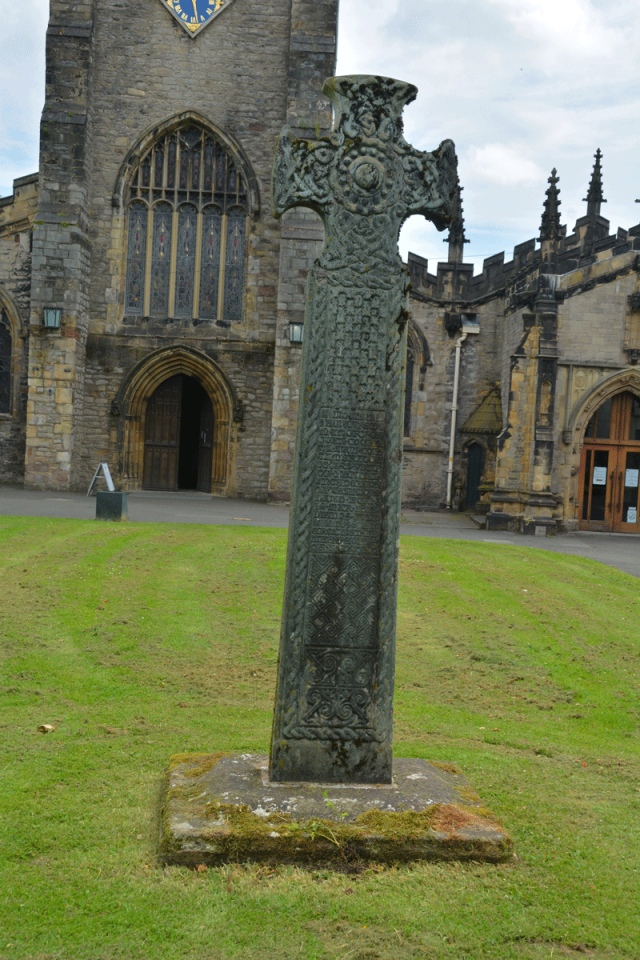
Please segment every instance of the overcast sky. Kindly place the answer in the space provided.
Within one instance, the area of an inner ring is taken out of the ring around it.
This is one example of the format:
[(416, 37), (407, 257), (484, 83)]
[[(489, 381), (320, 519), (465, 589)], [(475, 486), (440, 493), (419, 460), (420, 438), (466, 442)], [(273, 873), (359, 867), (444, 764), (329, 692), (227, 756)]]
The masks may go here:
[[(417, 101), (406, 110), (406, 138), (419, 149), (433, 149), (445, 137), (454, 139), (458, 151), (467, 233), (466, 257), (480, 266), (482, 259), (504, 249), (509, 260), (514, 245), (537, 235), (547, 179), (554, 165), (560, 177), (563, 222), (571, 226), (582, 213), (595, 149), (602, 148), (606, 205), (602, 210), (615, 227), (629, 227), (640, 220), (640, 163), (640, 3), (636, 0), (340, 0), (338, 73), (377, 73), (412, 82), (420, 89)], [(44, 42), (49, 0), (0, 1), (0, 196), (10, 193), (13, 179), (37, 170), (39, 117), (44, 96)], [(401, 250), (411, 249), (433, 261), (447, 258), (442, 236), (421, 218), (412, 218), (402, 231)], [(235, 0), (239, 3), (255, 3), (259, 0)]]

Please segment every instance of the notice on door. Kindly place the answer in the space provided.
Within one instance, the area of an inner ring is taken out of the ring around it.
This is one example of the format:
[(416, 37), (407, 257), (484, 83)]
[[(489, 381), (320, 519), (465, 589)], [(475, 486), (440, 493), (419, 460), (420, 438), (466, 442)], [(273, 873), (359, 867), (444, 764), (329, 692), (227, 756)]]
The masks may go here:
[(625, 472), (625, 487), (630, 488), (637, 488), (639, 484), (639, 480), (640, 470), (636, 469), (627, 469)]
[(629, 507), (627, 511), (627, 515), (626, 520), (627, 523), (637, 523), (637, 508), (633, 507)]
[(593, 473), (593, 485), (606, 485), (607, 481), (607, 467), (595, 466)]

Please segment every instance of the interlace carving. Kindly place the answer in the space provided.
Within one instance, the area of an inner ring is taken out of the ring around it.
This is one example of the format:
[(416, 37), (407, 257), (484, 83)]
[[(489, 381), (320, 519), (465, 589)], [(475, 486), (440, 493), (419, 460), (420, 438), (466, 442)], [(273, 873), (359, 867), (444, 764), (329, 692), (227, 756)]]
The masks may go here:
[(373, 782), (390, 779), (399, 518), (408, 278), (399, 256), (397, 243), (401, 225), (412, 213), (424, 214), (441, 230), (450, 222), (458, 186), (454, 144), (447, 140), (433, 153), (418, 152), (402, 136), (402, 109), (418, 92), (410, 85), (379, 76), (331, 78), (323, 88), (334, 104), (334, 131), (315, 141), (299, 140), (284, 130), (278, 143), (273, 176), (273, 200), (276, 217), (295, 206), (307, 206), (319, 213), (325, 224), (325, 245), (309, 279), (294, 481), (278, 683), (271, 758), (271, 776), (278, 781), (316, 779)]

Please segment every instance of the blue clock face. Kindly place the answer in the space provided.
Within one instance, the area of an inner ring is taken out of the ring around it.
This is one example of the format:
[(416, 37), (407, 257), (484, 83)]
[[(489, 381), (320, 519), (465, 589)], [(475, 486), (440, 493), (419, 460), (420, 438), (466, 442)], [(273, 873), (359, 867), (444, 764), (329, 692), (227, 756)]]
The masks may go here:
[(191, 36), (195, 37), (205, 26), (234, 1), (231, 0), (184, 0), (160, 0)]

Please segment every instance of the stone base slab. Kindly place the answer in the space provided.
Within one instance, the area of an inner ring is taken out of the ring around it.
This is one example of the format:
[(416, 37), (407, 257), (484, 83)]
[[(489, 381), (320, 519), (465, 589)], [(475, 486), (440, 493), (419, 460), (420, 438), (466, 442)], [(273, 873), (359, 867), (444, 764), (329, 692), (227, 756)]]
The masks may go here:
[(228, 862), (254, 861), (275, 864), (340, 864), (364, 862), (390, 863), (423, 860), (470, 860), (498, 862), (511, 858), (514, 844), (502, 826), (481, 803), (480, 798), (458, 768), (450, 764), (432, 764), (420, 759), (395, 759), (392, 785), (363, 785), (269, 782), (267, 755), (219, 754), (176, 755), (171, 759), (162, 812), (161, 861), (166, 864), (216, 865)]

